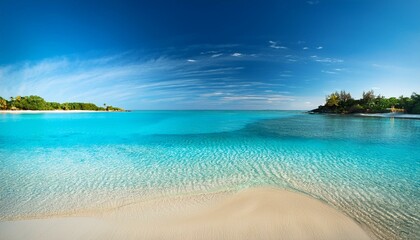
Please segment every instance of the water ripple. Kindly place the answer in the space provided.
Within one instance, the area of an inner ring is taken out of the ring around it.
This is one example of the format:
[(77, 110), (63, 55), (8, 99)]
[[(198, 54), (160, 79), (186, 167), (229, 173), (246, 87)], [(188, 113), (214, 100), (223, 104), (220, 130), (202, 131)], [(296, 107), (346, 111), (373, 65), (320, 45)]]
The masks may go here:
[[(300, 115), (292, 114), (287, 117), (254, 122), (239, 130), (233, 128), (225, 132), (204, 131), (204, 134), (163, 134), (162, 128), (158, 134), (146, 134), (117, 128), (122, 134), (108, 135), (95, 128), (86, 135), (72, 126), (73, 135), (67, 131), (37, 138), (4, 134), (0, 131), (0, 141), (10, 137), (10, 142), (0, 142), (0, 219), (7, 219), (65, 213), (122, 205), (131, 201), (173, 195), (245, 188), (251, 186), (270, 185), (302, 192), (322, 200), (339, 209), (367, 228), (377, 239), (414, 239), (419, 236), (420, 216), (420, 194), (418, 190), (420, 185), (420, 151), (417, 144), (420, 140), (420, 121), (396, 120), (392, 124), (386, 119), (370, 119)], [(166, 123), (174, 124), (172, 120), (158, 122), (160, 127)], [(125, 120), (129, 122), (127, 127), (135, 127), (137, 123)]]

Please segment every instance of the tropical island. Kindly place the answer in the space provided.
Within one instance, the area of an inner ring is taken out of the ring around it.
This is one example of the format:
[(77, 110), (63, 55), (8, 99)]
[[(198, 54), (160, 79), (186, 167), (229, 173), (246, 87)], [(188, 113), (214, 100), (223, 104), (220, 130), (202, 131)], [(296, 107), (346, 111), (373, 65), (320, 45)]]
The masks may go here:
[(395, 113), (420, 114), (420, 94), (413, 92), (411, 96), (409, 97), (400, 96), (399, 98), (393, 97), (387, 98), (381, 95), (375, 95), (373, 90), (363, 92), (361, 99), (353, 99), (350, 93), (343, 91), (331, 93), (330, 95), (326, 96), (326, 101), (324, 105), (320, 105), (317, 109), (313, 109), (308, 113), (326, 113), (343, 114), (366, 113), (388, 113), (392, 112)]
[(62, 103), (54, 102), (49, 102), (45, 101), (42, 97), (34, 95), (29, 96), (22, 96), (10, 97), (10, 100), (7, 100), (1, 97), (0, 98), (0, 110), (5, 110), (16, 111), (23, 110), (46, 111), (55, 111), (59, 110), (64, 111), (72, 111), (76, 110), (83, 111), (125, 111), (124, 109), (116, 107), (104, 105), (104, 107), (99, 107), (93, 103), (71, 102)]

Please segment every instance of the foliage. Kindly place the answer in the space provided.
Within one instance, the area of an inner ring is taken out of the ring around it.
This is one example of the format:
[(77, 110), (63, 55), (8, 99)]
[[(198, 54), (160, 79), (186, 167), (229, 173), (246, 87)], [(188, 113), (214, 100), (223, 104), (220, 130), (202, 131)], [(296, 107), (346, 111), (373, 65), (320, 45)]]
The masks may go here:
[(106, 111), (125, 111), (121, 108), (110, 106), (106, 106)]
[(331, 95), (327, 96), (326, 101), (326, 105), (330, 107), (338, 107), (339, 105), (339, 97), (338, 93), (332, 93)]
[(0, 98), (0, 109), (2, 110), (6, 110), (7, 108), (7, 100), (1, 97)]
[(413, 93), (411, 96), (412, 104), (410, 111), (411, 113), (420, 114), (420, 94)]
[(11, 100), (8, 105), (12, 108), (13, 107), (17, 109), (28, 110), (50, 110), (50, 107), (46, 101), (42, 98), (38, 96), (32, 96), (24, 97), (18, 96), (14, 98), (11, 98)]
[(390, 112), (392, 108), (408, 113), (416, 114), (420, 114), (420, 94), (414, 93), (409, 97), (405, 97), (401, 96), (398, 98), (393, 97), (389, 98), (380, 95), (376, 96), (372, 90), (367, 92), (363, 92), (361, 99), (356, 100), (351, 97), (350, 93), (344, 91), (332, 93), (326, 97), (326, 103), (311, 111), (317, 113), (381, 113)]
[(105, 111), (124, 111), (123, 109), (115, 107), (109, 106), (105, 108), (99, 107), (92, 103), (82, 103), (78, 102), (66, 103), (61, 104), (57, 102), (49, 102), (45, 101), (42, 97), (32, 95), (30, 96), (22, 96), (10, 97), (10, 102), (0, 96), (0, 110), (82, 110)]

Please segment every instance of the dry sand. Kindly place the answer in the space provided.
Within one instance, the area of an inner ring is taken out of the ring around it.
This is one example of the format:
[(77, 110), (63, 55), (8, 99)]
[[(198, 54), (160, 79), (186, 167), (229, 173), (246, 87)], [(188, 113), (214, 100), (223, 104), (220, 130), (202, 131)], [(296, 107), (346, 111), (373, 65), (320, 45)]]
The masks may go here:
[(0, 222), (0, 239), (5, 240), (20, 239), (24, 240), (77, 239), (96, 239), (100, 240), (115, 239), (169, 239), (173, 240), (202, 239), (263, 239), (356, 239), (361, 240), (370, 238), (354, 221), (338, 211), (320, 201), (298, 193), (269, 188), (254, 188), (235, 193), (225, 192), (168, 198), (132, 204), (109, 210), (88, 214), (84, 216), (54, 217), (41, 219)]

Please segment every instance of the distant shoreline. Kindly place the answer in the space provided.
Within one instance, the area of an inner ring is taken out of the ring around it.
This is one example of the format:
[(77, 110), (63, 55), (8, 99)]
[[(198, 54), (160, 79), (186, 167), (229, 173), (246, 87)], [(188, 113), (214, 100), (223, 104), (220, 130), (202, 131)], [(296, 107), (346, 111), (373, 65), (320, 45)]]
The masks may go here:
[(385, 113), (358, 113), (353, 115), (356, 115), (354, 116), (369, 117), (373, 117), (388, 118), (392, 118), (409, 119), (419, 119), (420, 121), (420, 114), (405, 114)]
[(105, 112), (128, 112), (126, 111), (108, 111), (102, 110), (104, 111), (98, 110), (0, 110), (0, 113), (17, 114), (27, 114), (46, 113), (89, 113), (96, 112), (100, 113)]
[(349, 116), (364, 117), (369, 117), (386, 118), (390, 118), (409, 119), (416, 119), (420, 120), (420, 114), (415, 114), (395, 113), (321, 113), (309, 111), (310, 112), (306, 112), (310, 114), (331, 115)]
[[(10, 100), (6, 100), (0, 96), (0, 110), (19, 111), (26, 111), (28, 110), (37, 111), (38, 114), (42, 111), (67, 111), (72, 110), (85, 111), (125, 111), (124, 109), (116, 107), (111, 106), (104, 103), (103, 106), (105, 107), (99, 107), (93, 103), (77, 102), (67, 102), (63, 103), (53, 102), (49, 102), (45, 101), (42, 97), (34, 95), (28, 96), (22, 96), (10, 97)], [(29, 113), (28, 111), (24, 113)]]

